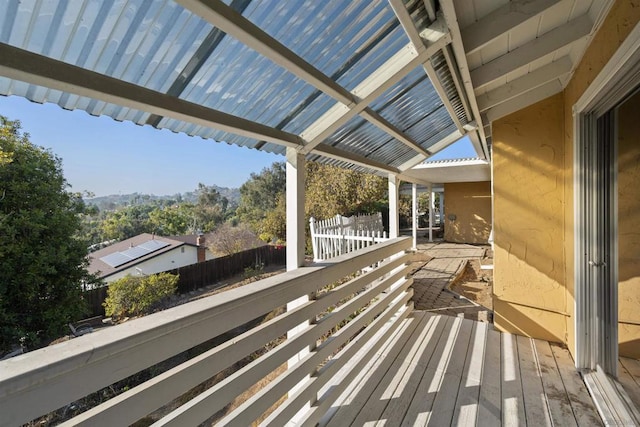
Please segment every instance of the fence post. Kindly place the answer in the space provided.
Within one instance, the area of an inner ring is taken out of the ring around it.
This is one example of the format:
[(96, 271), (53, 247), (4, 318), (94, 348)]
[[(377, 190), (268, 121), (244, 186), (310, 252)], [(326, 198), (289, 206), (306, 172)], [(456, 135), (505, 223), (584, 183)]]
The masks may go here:
[(319, 260), (318, 251), (318, 244), (316, 241), (317, 237), (315, 236), (316, 232), (315, 225), (315, 218), (311, 217), (309, 221), (310, 221), (310, 233), (311, 237), (314, 260), (315, 261)]

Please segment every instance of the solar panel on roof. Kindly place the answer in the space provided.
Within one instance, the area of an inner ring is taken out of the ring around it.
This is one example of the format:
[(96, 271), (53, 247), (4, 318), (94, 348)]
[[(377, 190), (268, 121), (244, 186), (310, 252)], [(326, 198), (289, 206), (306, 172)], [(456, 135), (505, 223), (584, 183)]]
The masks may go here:
[(99, 259), (114, 268), (116, 268), (133, 260), (140, 258), (170, 245), (169, 243), (157, 240), (150, 240), (138, 245), (130, 248), (124, 251), (110, 254)]

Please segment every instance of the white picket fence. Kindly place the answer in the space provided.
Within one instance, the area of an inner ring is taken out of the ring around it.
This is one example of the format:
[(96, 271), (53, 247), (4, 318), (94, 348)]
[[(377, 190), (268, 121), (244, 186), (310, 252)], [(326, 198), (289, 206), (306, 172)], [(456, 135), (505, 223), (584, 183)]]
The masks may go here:
[(382, 242), (389, 240), (382, 224), (382, 217), (381, 213), (369, 215), (357, 215), (350, 217), (345, 217), (340, 215), (324, 220), (318, 220), (310, 217), (310, 227), (312, 244), (315, 262), (328, 259)]

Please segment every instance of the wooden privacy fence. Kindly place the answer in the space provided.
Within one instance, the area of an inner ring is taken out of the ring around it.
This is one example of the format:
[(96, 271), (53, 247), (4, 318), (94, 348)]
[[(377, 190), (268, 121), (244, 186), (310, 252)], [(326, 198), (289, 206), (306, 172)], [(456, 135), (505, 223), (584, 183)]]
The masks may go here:
[(321, 261), (360, 249), (388, 240), (382, 221), (382, 213), (368, 215), (357, 215), (350, 217), (344, 217), (340, 215), (324, 220), (318, 220), (310, 217), (310, 227), (314, 261)]
[[(208, 261), (178, 268), (166, 272), (179, 275), (178, 289), (177, 293), (182, 294), (213, 284), (243, 272), (247, 269), (271, 265), (286, 265), (286, 247), (267, 245), (226, 256), (212, 259)], [(88, 305), (89, 311), (88, 316), (96, 316), (105, 314), (103, 303), (106, 299), (108, 286), (83, 291), (83, 297)]]
[(210, 285), (237, 274), (245, 272), (246, 269), (253, 268), (259, 268), (270, 265), (286, 265), (286, 248), (283, 246), (277, 246), (267, 245), (226, 256), (212, 259), (208, 261), (179, 268), (168, 272), (180, 276), (178, 284), (178, 293), (185, 293), (191, 291)]

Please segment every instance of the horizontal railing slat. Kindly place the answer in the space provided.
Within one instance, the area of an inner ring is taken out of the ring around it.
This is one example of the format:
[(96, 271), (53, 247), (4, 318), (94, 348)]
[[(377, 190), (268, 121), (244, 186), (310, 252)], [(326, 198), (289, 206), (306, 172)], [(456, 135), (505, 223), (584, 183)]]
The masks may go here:
[[(384, 328), (386, 323), (395, 315), (397, 317), (394, 322), (382, 331), (380, 335), (371, 346), (366, 357), (358, 360), (357, 365), (362, 366), (369, 360), (382, 345), (389, 335), (393, 333), (403, 319), (407, 317), (412, 308), (411, 304), (401, 311), (395, 310), (411, 298), (413, 293), (409, 293), (401, 300), (376, 319), (360, 334), (343, 349), (323, 369), (319, 374), (311, 377), (307, 386), (296, 392), (264, 421), (263, 425), (285, 425), (286, 421), (298, 412), (301, 406), (307, 402), (315, 402), (319, 390), (332, 379), (333, 375), (348, 363), (354, 363), (353, 357), (380, 329)], [(342, 393), (337, 392), (330, 401), (328, 398), (324, 404), (329, 405)], [(341, 385), (346, 388), (349, 378), (345, 377)], [(354, 374), (359, 370), (353, 370)], [(338, 384), (334, 390), (338, 390)]]
[(357, 332), (369, 323), (382, 312), (386, 312), (391, 316), (410, 300), (412, 293), (405, 293), (402, 298), (389, 307), (388, 305), (409, 286), (411, 281), (407, 281), (406, 285), (385, 296), (381, 302), (370, 307), (355, 319), (342, 328), (315, 350), (310, 353), (292, 368), (262, 389), (221, 421), (220, 425), (249, 425), (290, 389), (304, 378), (308, 374), (313, 372), (317, 366), (351, 338)]
[[(0, 425), (13, 425), (23, 423), (78, 399), (115, 382), (266, 314), (298, 297), (314, 293), (326, 285), (409, 248), (411, 241), (407, 238), (399, 238), (276, 276), (119, 325), (63, 343), (0, 362)], [(223, 345), (192, 360), (144, 384), (134, 392), (130, 391), (80, 418), (74, 419), (75, 424), (86, 421), (88, 425), (98, 425), (99, 420), (112, 425), (114, 411), (126, 411), (139, 403), (140, 409), (122, 418), (130, 422), (134, 417), (157, 408), (193, 386), (194, 381), (207, 379), (198, 377), (197, 372), (205, 367), (214, 371), (240, 354), (255, 351), (238, 336), (238, 342), (228, 348)], [(323, 295), (312, 309), (305, 306), (288, 314), (288, 320), (274, 320), (258, 332), (261, 341), (280, 333), (286, 328), (319, 310)], [(354, 288), (389, 272), (396, 261), (384, 263), (367, 278), (356, 278)], [(330, 304), (337, 296), (325, 300), (323, 304)], [(170, 392), (162, 393), (162, 388), (171, 388)], [(104, 409), (106, 415), (95, 415)]]
[[(233, 374), (215, 386), (201, 394), (190, 402), (177, 409), (171, 414), (158, 422), (157, 426), (176, 426), (198, 424), (207, 419), (213, 413), (221, 409), (233, 398), (261, 379), (303, 349), (315, 344), (316, 340), (341, 322), (346, 316), (340, 316), (346, 313), (347, 316), (362, 307), (383, 289), (388, 287), (402, 276), (408, 274), (410, 267), (406, 267), (390, 278), (385, 280), (366, 292), (357, 296), (333, 312), (320, 322), (306, 327), (303, 331), (272, 351)], [(320, 313), (320, 309), (316, 308), (315, 313)], [(321, 304), (321, 308), (325, 306), (327, 304)]]

